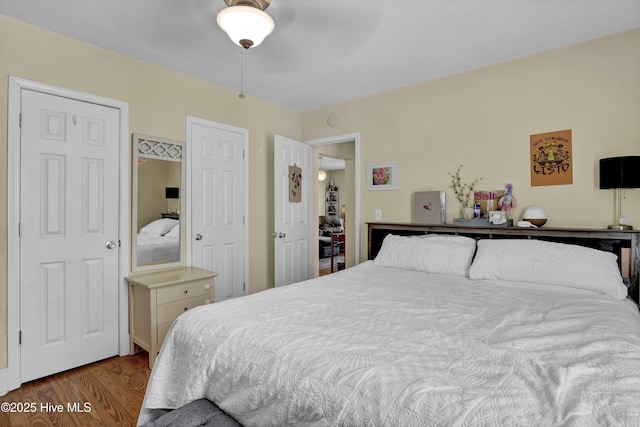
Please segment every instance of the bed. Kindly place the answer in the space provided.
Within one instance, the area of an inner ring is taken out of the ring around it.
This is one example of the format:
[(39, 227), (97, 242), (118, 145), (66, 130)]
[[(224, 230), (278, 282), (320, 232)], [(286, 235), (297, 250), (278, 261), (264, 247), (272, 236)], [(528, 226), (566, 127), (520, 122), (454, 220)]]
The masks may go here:
[(180, 244), (179, 233), (180, 229), (179, 220), (168, 218), (164, 218), (155, 220), (143, 227), (137, 235), (136, 246), (137, 244), (137, 265), (147, 265), (156, 263), (173, 262), (179, 261), (180, 251)]
[[(626, 295), (637, 294), (638, 232), (613, 232), (590, 230), (526, 230), (369, 223), (369, 260), (353, 268), (300, 283), (190, 310), (175, 320), (153, 368), (138, 422), (161, 425), (163, 418), (204, 400), (236, 425), (394, 425), (405, 426), (420, 425), (640, 425), (640, 316), (637, 303)], [(626, 286), (621, 276), (630, 276)]]

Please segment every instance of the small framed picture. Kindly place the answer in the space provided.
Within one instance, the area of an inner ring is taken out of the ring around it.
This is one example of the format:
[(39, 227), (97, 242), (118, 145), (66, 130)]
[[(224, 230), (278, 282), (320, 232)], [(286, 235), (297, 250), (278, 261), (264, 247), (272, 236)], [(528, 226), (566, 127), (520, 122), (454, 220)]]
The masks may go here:
[(414, 192), (414, 207), (412, 219), (412, 223), (429, 224), (446, 224), (446, 208), (445, 201), (446, 193), (443, 191), (426, 191), (424, 192)]
[(388, 161), (390, 162), (373, 163), (367, 164), (367, 190), (393, 190), (398, 188), (398, 166), (397, 161)]

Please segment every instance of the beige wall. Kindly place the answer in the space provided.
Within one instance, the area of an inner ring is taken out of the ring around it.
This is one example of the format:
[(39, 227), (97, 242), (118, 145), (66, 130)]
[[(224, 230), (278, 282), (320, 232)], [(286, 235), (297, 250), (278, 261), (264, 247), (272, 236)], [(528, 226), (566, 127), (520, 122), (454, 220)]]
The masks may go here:
[[(447, 190), (447, 223), (460, 216), (459, 206), (450, 187), (449, 173), (454, 173), (459, 165), (464, 164), (462, 178), (468, 182), (482, 176), (479, 189), (499, 189), (512, 182), (518, 203), (511, 216), (520, 220), (523, 209), (531, 205), (542, 205), (550, 218), (546, 227), (604, 227), (613, 221), (613, 191), (598, 189), (598, 160), (604, 157), (640, 154), (640, 28), (628, 32), (376, 95), (308, 112), (302, 113), (303, 140), (361, 132), (361, 259), (366, 259), (366, 221), (373, 221), (375, 208), (383, 209), (383, 221), (410, 221), (412, 196), (415, 191)], [(534, 187), (530, 185), (529, 158), (529, 135), (565, 129), (572, 129), (574, 168), (573, 185)], [(366, 191), (366, 163), (397, 160), (399, 167), (399, 189), (394, 191)], [(640, 189), (627, 190), (623, 207), (625, 215), (640, 229)], [(333, 114), (340, 120), (337, 126), (329, 127), (326, 120)]]
[[(458, 205), (450, 189), (449, 175), (462, 163), (464, 180), (482, 177), (481, 188), (498, 189), (511, 181), (519, 204), (512, 215), (518, 219), (524, 206), (542, 204), (549, 216), (548, 226), (569, 227), (604, 227), (613, 220), (613, 193), (597, 189), (597, 160), (605, 156), (640, 155), (640, 29), (525, 58), (301, 114), (251, 97), (240, 101), (236, 92), (129, 57), (57, 35), (0, 15), (0, 162), (6, 172), (7, 136), (7, 80), (10, 75), (129, 102), (130, 131), (184, 141), (186, 115), (249, 129), (249, 173), (250, 293), (273, 287), (273, 242), (270, 236), (273, 226), (273, 136), (276, 132), (295, 139), (307, 140), (361, 132), (361, 258), (366, 258), (366, 221), (373, 221), (374, 209), (382, 208), (384, 221), (409, 221), (412, 194), (416, 191), (447, 189), (447, 221), (458, 215)], [(550, 187), (530, 187), (528, 156), (530, 134), (566, 129), (573, 129), (574, 184)], [(399, 190), (366, 192), (366, 163), (397, 159), (399, 166)], [(0, 173), (0, 271), (6, 272), (6, 173)], [(0, 330), (5, 332), (0, 349), (0, 366), (6, 365), (6, 278), (5, 274), (0, 276)], [(640, 190), (628, 190), (624, 213), (640, 228)], [(327, 127), (327, 117), (333, 114), (340, 120), (334, 127)]]
[[(249, 205), (254, 208), (249, 210), (250, 292), (257, 292), (273, 286), (274, 277), (271, 232), (273, 225), (272, 177), (273, 167), (273, 135), (277, 133), (300, 140), (300, 114), (249, 96), (243, 100), (239, 99), (237, 91), (220, 87), (179, 73), (46, 31), (0, 15), (0, 163), (6, 172), (7, 152), (7, 94), (8, 76), (15, 76), (51, 85), (129, 102), (129, 133), (138, 133), (184, 141), (187, 115), (248, 129), (249, 133)], [(3, 171), (0, 176), (0, 272), (0, 328), (5, 338), (0, 341), (0, 366), (6, 366), (6, 264), (7, 258), (6, 195), (7, 175)]]

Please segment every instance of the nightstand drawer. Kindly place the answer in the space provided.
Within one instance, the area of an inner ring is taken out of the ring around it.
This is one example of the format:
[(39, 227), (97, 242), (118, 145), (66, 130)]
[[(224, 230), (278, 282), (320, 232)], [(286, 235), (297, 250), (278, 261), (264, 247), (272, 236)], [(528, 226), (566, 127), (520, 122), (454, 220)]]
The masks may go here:
[(178, 316), (192, 308), (211, 302), (210, 295), (208, 294), (203, 296), (199, 296), (183, 300), (171, 302), (166, 304), (158, 305), (156, 315), (158, 324), (175, 320)]
[(208, 297), (211, 293), (211, 280), (200, 280), (183, 284), (164, 287), (157, 290), (157, 303), (158, 305), (179, 300), (189, 299), (198, 296), (207, 295)]

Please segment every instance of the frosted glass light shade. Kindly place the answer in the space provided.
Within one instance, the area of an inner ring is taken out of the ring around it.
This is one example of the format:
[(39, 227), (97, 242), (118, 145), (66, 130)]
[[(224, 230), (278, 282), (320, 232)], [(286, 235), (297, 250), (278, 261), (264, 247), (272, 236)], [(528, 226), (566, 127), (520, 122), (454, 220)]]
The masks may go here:
[(547, 222), (547, 216), (543, 208), (539, 206), (532, 206), (527, 208), (524, 212), (522, 217), (524, 221), (528, 221), (535, 225), (539, 227), (543, 225)]
[(228, 35), (233, 42), (247, 49), (258, 46), (264, 39), (268, 35), (274, 30), (275, 24), (272, 18), (265, 12), (254, 7), (246, 6), (232, 6), (224, 9), (217, 15), (217, 23)]
[(318, 180), (320, 181), (324, 181), (326, 179), (327, 175), (326, 171), (325, 171), (321, 169), (318, 173)]

